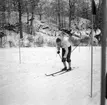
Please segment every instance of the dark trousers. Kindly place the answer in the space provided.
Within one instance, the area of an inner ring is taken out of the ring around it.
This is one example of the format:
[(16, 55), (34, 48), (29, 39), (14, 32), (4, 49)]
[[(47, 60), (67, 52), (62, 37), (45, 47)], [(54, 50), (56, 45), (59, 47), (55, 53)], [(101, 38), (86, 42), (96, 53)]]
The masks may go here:
[[(71, 47), (72, 46), (68, 47), (68, 52), (66, 60), (67, 58), (67, 62), (71, 62)], [(64, 48), (62, 48), (62, 59), (64, 57), (65, 53), (66, 52)]]

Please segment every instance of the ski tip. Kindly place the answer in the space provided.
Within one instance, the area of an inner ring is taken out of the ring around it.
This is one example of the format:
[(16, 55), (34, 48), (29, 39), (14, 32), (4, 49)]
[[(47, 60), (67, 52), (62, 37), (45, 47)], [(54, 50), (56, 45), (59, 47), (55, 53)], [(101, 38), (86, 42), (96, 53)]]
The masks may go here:
[(45, 74), (45, 76), (53, 76), (51, 75)]
[(56, 75), (52, 74), (48, 74), (50, 75), (46, 74), (44, 75), (47, 76), (53, 76), (54, 77)]

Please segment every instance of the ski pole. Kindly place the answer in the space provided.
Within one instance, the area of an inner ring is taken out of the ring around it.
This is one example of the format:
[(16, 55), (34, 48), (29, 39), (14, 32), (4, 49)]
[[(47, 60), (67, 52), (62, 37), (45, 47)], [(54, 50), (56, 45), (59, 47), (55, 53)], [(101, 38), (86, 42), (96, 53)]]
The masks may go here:
[(62, 59), (60, 53), (59, 55), (60, 59)]
[[(80, 43), (70, 52), (72, 53), (81, 43)], [(87, 43), (86, 47), (88, 45)]]
[(80, 43), (70, 52), (72, 53), (80, 44)]

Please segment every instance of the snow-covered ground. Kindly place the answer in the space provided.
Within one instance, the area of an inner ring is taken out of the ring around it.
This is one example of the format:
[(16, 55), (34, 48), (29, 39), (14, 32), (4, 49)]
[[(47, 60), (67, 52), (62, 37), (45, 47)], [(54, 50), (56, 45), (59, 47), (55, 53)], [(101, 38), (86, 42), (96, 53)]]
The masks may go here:
[(0, 49), (0, 105), (100, 105), (100, 84), (101, 64), (100, 51), (101, 51), (100, 47), (94, 47), (94, 58), (93, 79), (93, 98), (90, 97), (90, 92), (91, 82), (90, 84), (91, 78), (91, 48), (89, 47), (78, 47), (72, 54), (72, 66), (74, 67), (78, 67), (78, 69), (74, 69), (73, 71), (54, 77), (47, 77), (46, 78), (45, 73), (51, 73), (60, 70), (63, 66), (59, 57), (56, 53), (56, 49), (55, 48), (51, 48), (45, 47), (44, 48), (40, 47), (41, 48), (21, 48), (22, 63), (20, 65), (19, 62), (19, 57), (18, 53), (19, 53), (18, 49), (14, 48), (10, 49)]

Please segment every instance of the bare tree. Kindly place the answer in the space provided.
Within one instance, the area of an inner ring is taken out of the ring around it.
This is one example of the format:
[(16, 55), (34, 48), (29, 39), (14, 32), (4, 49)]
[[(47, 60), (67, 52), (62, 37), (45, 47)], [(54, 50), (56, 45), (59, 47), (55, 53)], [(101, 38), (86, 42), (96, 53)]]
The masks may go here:
[(60, 14), (60, 0), (57, 0), (58, 4), (57, 7), (58, 5), (58, 12), (57, 10), (58, 17), (58, 21), (59, 27), (57, 28), (61, 29), (61, 25)]
[(33, 34), (33, 23), (35, 16), (35, 9), (38, 4), (39, 0), (30, 0), (31, 5), (30, 3), (31, 7), (31, 17), (30, 22), (31, 20), (30, 25), (31, 29), (30, 33)]
[(4, 27), (6, 23), (6, 13), (5, 15), (6, 9), (6, 0), (2, 1), (0, 1), (0, 30), (2, 30), (2, 32), (0, 32), (1, 46), (3, 45), (3, 37), (7, 35), (5, 35), (5, 31)]
[(69, 0), (69, 30), (71, 27), (71, 20), (74, 19), (75, 13), (75, 8), (76, 0)]
[(44, 14), (43, 11), (44, 11), (43, 8), (44, 4), (45, 6), (45, 2), (44, 1), (40, 1), (38, 5), (38, 11), (39, 19), (42, 20), (42, 15)]
[(22, 25), (22, 4), (21, 6), (22, 2), (21, 0), (17, 0), (18, 4), (18, 8), (19, 16), (19, 23), (20, 35), (21, 40), (23, 38)]

